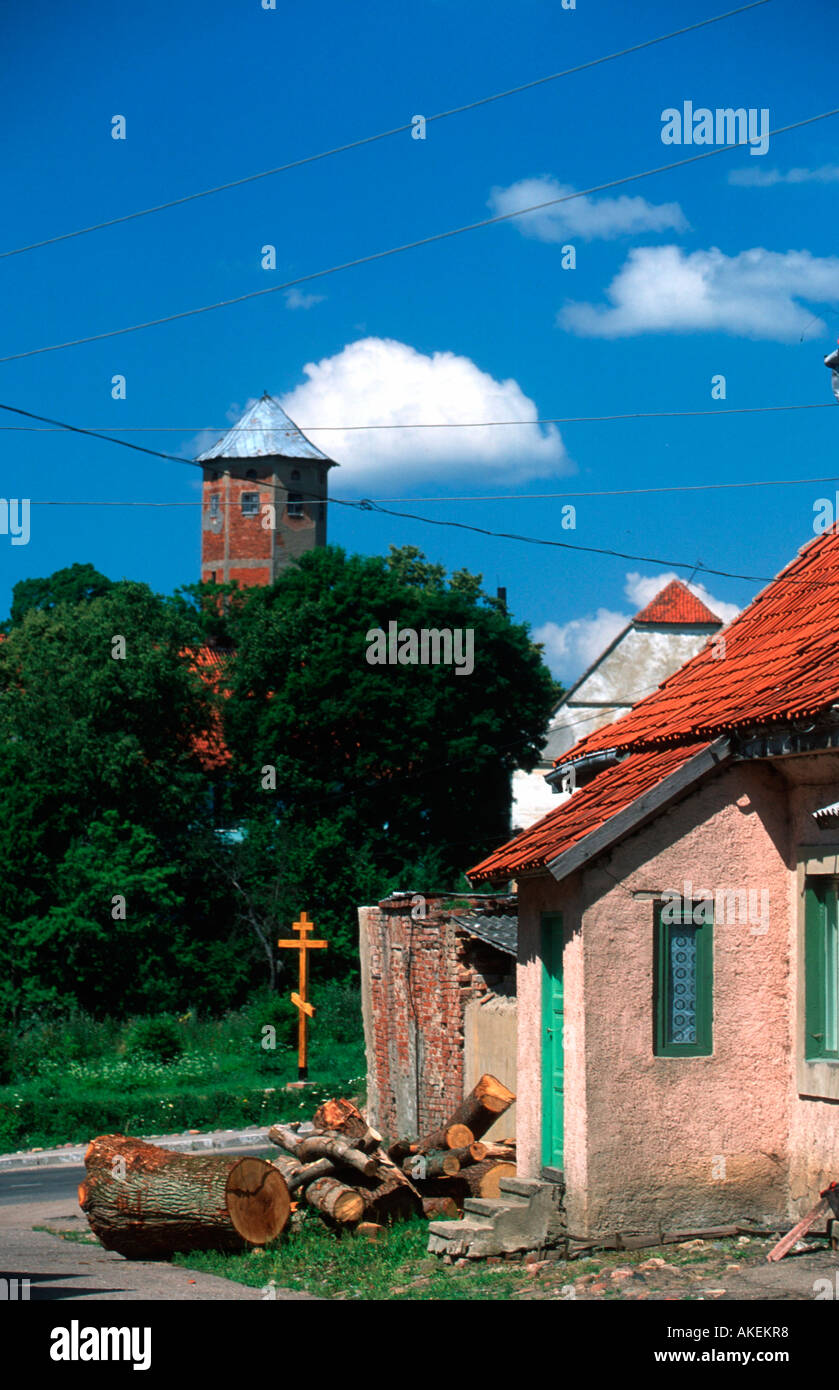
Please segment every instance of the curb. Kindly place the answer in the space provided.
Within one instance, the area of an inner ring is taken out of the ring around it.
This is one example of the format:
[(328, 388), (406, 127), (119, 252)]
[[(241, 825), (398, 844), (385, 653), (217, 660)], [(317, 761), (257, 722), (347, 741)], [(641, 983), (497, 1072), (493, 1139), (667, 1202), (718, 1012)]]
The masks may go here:
[[(264, 1127), (252, 1127), (242, 1130), (227, 1130), (201, 1134), (187, 1132), (171, 1135), (135, 1136), (178, 1152), (195, 1152), (240, 1147), (268, 1148), (269, 1144)], [(83, 1163), (87, 1144), (81, 1144), (46, 1150), (22, 1151), (0, 1156), (0, 1173), (40, 1167), (60, 1167), (66, 1165), (78, 1166)]]

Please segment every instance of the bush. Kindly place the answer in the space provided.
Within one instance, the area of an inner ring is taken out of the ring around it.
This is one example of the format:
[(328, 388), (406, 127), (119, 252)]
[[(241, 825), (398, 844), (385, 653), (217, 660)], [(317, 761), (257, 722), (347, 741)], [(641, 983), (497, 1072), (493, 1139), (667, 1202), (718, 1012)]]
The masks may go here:
[(181, 1029), (177, 1022), (165, 1016), (140, 1019), (131, 1030), (128, 1043), (129, 1051), (136, 1056), (149, 1057), (157, 1062), (168, 1063), (181, 1055), (184, 1049), (184, 1041)]

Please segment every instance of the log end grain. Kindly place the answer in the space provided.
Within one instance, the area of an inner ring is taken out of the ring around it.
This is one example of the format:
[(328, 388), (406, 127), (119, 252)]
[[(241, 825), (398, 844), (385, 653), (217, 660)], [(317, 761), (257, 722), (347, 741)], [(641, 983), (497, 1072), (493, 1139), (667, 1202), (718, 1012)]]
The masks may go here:
[(235, 1230), (251, 1245), (263, 1245), (276, 1238), (285, 1227), (290, 1217), (290, 1197), (287, 1184), (276, 1168), (260, 1159), (245, 1157), (232, 1168), (227, 1178), (226, 1189), (227, 1210)]

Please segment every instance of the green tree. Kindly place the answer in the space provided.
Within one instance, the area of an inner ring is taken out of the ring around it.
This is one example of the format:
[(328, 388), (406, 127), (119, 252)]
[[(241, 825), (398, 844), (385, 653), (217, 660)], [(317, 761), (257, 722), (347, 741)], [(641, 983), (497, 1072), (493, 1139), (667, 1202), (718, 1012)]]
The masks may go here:
[(109, 592), (114, 582), (96, 570), (91, 563), (77, 563), (57, 571), (47, 578), (32, 578), (19, 581), (14, 585), (9, 622), (3, 626), (7, 631), (10, 626), (21, 622), (26, 613), (34, 609), (50, 611), (60, 604), (85, 602)]
[[(140, 584), (123, 582), (94, 597), (29, 608), (0, 645), (0, 852), (5, 868), (5, 891), (0, 906), (0, 971), (11, 1011), (74, 1000), (98, 1011), (119, 1006), (169, 1007), (197, 994), (222, 1004), (242, 981), (229, 904), (218, 867), (210, 820), (212, 777), (202, 764), (199, 744), (213, 733), (213, 699), (188, 657), (199, 635), (182, 610)], [(112, 897), (126, 897), (125, 922), (111, 918)], [(218, 959), (220, 942), (228, 959)]]
[[(395, 887), (453, 888), (463, 883), (462, 871), (509, 834), (510, 778), (515, 767), (534, 767), (558, 691), (524, 625), (512, 623), (499, 602), (482, 594), (480, 577), (462, 572), (448, 580), (442, 567), (429, 564), (416, 548), (391, 552), (390, 558), (351, 556), (333, 547), (308, 553), (270, 587), (253, 590), (235, 620), (237, 647), (224, 726), (236, 762), (228, 789), (230, 821), (246, 827), (246, 840), (228, 851), (238, 862), (241, 888), (257, 884), (273, 898), (271, 913), (262, 901), (265, 922), (307, 908), (340, 944), (330, 961), (342, 968), (355, 965), (356, 904)], [(370, 664), (368, 633), (393, 623), (400, 629), (460, 629), (474, 632), (474, 672), (460, 675), (451, 664)], [(329, 970), (331, 962), (318, 960), (316, 969)], [(251, 856), (242, 882), (242, 861)], [(259, 895), (250, 889), (251, 909)]]

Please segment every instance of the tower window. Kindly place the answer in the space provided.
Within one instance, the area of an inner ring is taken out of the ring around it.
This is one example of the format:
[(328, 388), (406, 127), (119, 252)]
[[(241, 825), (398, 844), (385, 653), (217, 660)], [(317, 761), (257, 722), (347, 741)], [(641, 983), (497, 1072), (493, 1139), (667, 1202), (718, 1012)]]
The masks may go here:
[(247, 469), (245, 476), (246, 478), (255, 480), (257, 477), (257, 471), (254, 469)]
[(302, 518), (304, 514), (302, 494), (289, 492), (287, 500), (287, 506), (286, 510), (288, 518)]
[(290, 475), (291, 480), (296, 482), (300, 480), (300, 474), (299, 470), (293, 470)]
[(259, 492), (243, 492), (241, 495), (241, 507), (242, 515), (249, 516), (254, 516), (258, 514), (259, 510)]
[(210, 500), (210, 517), (217, 517), (220, 513), (220, 498), (218, 493), (216, 493), (211, 495)]

